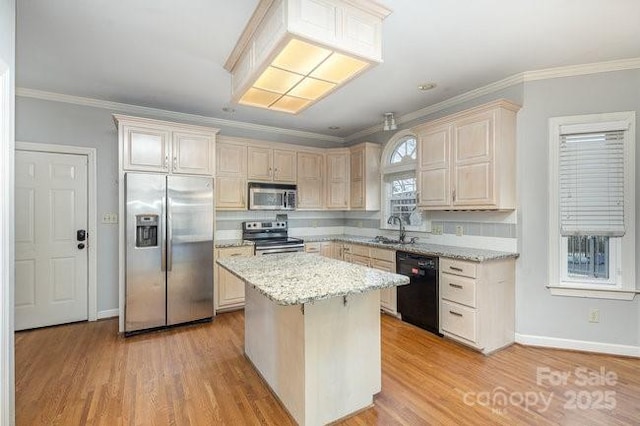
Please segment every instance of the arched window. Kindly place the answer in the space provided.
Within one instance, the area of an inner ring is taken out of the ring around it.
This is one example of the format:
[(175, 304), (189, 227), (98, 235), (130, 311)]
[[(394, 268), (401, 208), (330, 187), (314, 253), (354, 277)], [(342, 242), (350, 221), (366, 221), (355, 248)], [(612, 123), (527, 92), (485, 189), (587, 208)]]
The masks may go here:
[(398, 224), (388, 225), (388, 219), (392, 216), (400, 216), (407, 230), (424, 230), (423, 214), (417, 207), (417, 180), (416, 176), (417, 160), (417, 140), (415, 135), (408, 131), (401, 131), (394, 135), (387, 143), (383, 151), (381, 168), (382, 184), (382, 207), (381, 228), (397, 229)]

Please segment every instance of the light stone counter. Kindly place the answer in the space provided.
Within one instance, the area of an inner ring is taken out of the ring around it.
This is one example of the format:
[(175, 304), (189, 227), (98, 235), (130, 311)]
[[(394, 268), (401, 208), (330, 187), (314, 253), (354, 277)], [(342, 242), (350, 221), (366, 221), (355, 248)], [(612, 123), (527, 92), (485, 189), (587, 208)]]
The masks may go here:
[(519, 257), (519, 253), (506, 252), (484, 249), (479, 249), (424, 243), (419, 242), (411, 244), (384, 244), (380, 242), (376, 242), (373, 237), (368, 237), (344, 235), (327, 235), (323, 236), (306, 236), (302, 238), (306, 242), (334, 241), (339, 242), (360, 244), (372, 247), (382, 248), (399, 251), (403, 251), (418, 254), (427, 255), (479, 262)]
[(214, 244), (215, 248), (225, 248), (234, 247), (249, 246), (253, 246), (254, 244), (253, 242), (245, 240), (239, 239), (228, 239), (224, 240), (215, 240)]
[(301, 253), (284, 253), (246, 258), (234, 257), (218, 259), (218, 263), (223, 267), (257, 289), (261, 293), (279, 305), (297, 305), (335, 297), (361, 293), (409, 283), (409, 277), (377, 270), (313, 254)]

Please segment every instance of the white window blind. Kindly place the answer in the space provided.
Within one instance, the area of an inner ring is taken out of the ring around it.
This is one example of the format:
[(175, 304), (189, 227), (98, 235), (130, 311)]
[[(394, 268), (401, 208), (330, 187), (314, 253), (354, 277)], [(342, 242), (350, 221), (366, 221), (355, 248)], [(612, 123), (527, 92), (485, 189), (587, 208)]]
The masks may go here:
[(624, 131), (610, 131), (575, 134), (562, 134), (560, 142), (559, 178), (560, 190), (560, 227), (562, 236), (578, 235), (623, 236), (625, 232), (624, 215)]

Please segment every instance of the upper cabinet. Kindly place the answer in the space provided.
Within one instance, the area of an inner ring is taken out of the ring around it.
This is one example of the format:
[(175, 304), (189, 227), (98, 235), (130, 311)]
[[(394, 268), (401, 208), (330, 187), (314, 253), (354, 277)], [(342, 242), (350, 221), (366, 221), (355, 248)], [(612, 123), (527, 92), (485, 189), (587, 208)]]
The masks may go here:
[(350, 181), (350, 154), (348, 149), (339, 148), (328, 150), (326, 156), (326, 170), (325, 177), (326, 199), (326, 208), (344, 210), (348, 209), (349, 205)]
[(247, 208), (247, 146), (242, 144), (219, 141), (216, 145), (216, 209), (242, 210)]
[(296, 151), (292, 150), (285, 150), (254, 146), (249, 146), (247, 151), (248, 155), (248, 179), (251, 181), (263, 181), (289, 183), (296, 183)]
[(506, 100), (500, 100), (450, 116), (413, 128), (419, 139), (419, 207), (428, 210), (504, 210), (515, 209), (515, 162), (516, 114), (520, 107)]
[(214, 174), (215, 140), (218, 129), (186, 125), (142, 118), (119, 115), (113, 115), (118, 126), (121, 151), (121, 160), (122, 168), (127, 171), (141, 171), (212, 176)]
[(351, 210), (362, 210), (375, 211), (380, 210), (380, 193), (381, 189), (380, 184), (380, 163), (381, 149), (380, 145), (371, 143), (362, 143), (351, 147), (350, 155), (350, 204)]
[(297, 157), (297, 165), (298, 169), (297, 174), (297, 209), (301, 210), (310, 209), (318, 210), (323, 208), (324, 192), (323, 177), (324, 159), (324, 155), (320, 153), (310, 152), (298, 152)]

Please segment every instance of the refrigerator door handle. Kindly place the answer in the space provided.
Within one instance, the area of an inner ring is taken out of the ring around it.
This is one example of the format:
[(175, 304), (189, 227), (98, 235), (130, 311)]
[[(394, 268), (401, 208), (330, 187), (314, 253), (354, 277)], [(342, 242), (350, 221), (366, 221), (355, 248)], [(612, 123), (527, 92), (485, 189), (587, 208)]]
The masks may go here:
[(162, 197), (162, 207), (161, 242), (161, 271), (165, 272), (167, 269), (166, 260), (167, 262), (166, 255), (166, 231), (167, 229), (165, 217), (166, 213), (166, 197)]
[(172, 198), (167, 196), (167, 218), (166, 222), (167, 236), (167, 249), (166, 251), (167, 255), (166, 267), (166, 271), (172, 271), (173, 256), (172, 225)]

